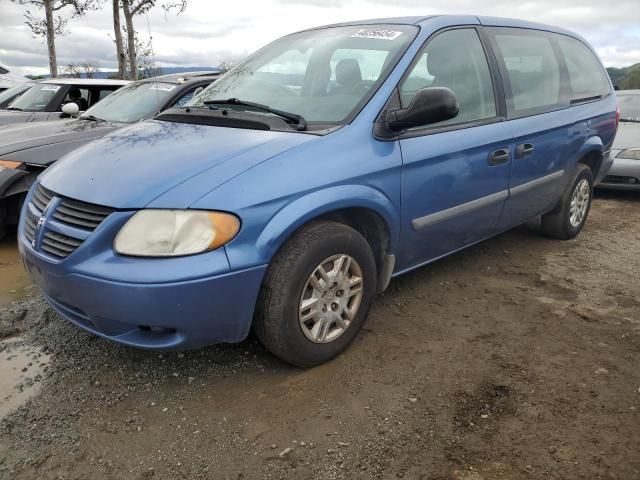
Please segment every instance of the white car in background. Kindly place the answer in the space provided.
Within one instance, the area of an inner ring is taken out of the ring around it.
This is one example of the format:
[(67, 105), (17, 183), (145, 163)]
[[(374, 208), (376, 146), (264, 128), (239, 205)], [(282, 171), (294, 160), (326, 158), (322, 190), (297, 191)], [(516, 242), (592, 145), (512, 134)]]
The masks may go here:
[(6, 66), (0, 64), (0, 92), (16, 86), (21, 84), (31, 82), (28, 78), (21, 76), (11, 72)]
[(91, 107), (112, 93), (130, 82), (122, 80), (86, 79), (67, 78), (55, 78), (38, 82), (7, 106), (5, 110), (0, 111), (0, 126), (19, 123), (53, 120), (75, 116)]
[(634, 90), (621, 90), (616, 92), (620, 114), (620, 123), (611, 152), (614, 161), (610, 169), (598, 187), (611, 189), (640, 191), (640, 89)]

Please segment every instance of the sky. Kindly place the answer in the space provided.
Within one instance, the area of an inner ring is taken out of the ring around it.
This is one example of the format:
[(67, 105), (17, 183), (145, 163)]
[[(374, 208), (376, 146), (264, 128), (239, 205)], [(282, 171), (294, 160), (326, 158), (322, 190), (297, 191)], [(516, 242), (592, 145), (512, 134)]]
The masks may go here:
[[(156, 64), (160, 66), (217, 66), (223, 61), (237, 61), (269, 42), (283, 35), (305, 28), (337, 22), (379, 17), (460, 13), (518, 18), (559, 26), (578, 32), (595, 47), (606, 66), (625, 66), (640, 62), (640, 0), (615, 0), (610, 2), (597, 0), (319, 0), (190, 0), (186, 11), (180, 15), (166, 14), (159, 7), (136, 19), (136, 27), (144, 37), (151, 33)], [(103, 0), (103, 9), (67, 23), (67, 34), (56, 39), (58, 66), (92, 60), (101, 68), (111, 70), (116, 67), (113, 35), (111, 1)], [(48, 61), (46, 45), (43, 39), (33, 39), (24, 23), (25, 7), (8, 0), (0, 0), (0, 62), (19, 74), (48, 74)]]

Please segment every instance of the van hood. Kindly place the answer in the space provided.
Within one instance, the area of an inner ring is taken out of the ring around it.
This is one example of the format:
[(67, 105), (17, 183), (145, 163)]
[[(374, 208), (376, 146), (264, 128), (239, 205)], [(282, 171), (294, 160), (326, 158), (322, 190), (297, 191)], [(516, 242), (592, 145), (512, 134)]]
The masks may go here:
[[(0, 158), (28, 149), (67, 142), (75, 142), (81, 140), (89, 140), (101, 137), (124, 125), (106, 122), (98, 122), (80, 119), (71, 119), (58, 121), (26, 123), (10, 125), (0, 129)], [(49, 162), (44, 158), (29, 159), (29, 163), (44, 164)]]
[(30, 118), (34, 115), (34, 112), (16, 111), (0, 110), (0, 126), (13, 124), (17, 123), (28, 122)]
[[(149, 120), (119, 130), (74, 151), (64, 157), (40, 177), (41, 183), (52, 192), (78, 200), (119, 209), (136, 209), (152, 206), (158, 208), (187, 208), (194, 202), (230, 179), (257, 164), (301, 144), (319, 137), (302, 133), (240, 129)], [(178, 185), (180, 195), (163, 195)], [(161, 203), (153, 201), (163, 194)]]

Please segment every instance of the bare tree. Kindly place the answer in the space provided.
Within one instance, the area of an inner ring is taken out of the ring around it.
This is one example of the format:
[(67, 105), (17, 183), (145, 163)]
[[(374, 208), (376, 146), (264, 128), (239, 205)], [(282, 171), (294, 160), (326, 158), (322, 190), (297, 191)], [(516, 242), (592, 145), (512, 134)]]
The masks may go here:
[(63, 72), (64, 76), (72, 78), (80, 78), (81, 74), (79, 65), (73, 63), (69, 63), (69, 64), (65, 66)]
[(226, 72), (235, 66), (236, 63), (232, 61), (226, 60), (220, 62), (218, 68), (219, 68), (224, 72)]
[(93, 78), (98, 70), (98, 66), (96, 62), (92, 60), (86, 60), (80, 65), (84, 73), (86, 78), (90, 79)]
[[(126, 30), (129, 70), (129, 79), (134, 80), (138, 79), (138, 63), (135, 46), (137, 41), (135, 28), (133, 22), (134, 17), (148, 12), (151, 9), (156, 6), (158, 0), (120, 0), (121, 6), (125, 21), (125, 26)], [(176, 11), (178, 15), (186, 10), (188, 0), (173, 0), (161, 5), (166, 14), (171, 11)], [(114, 12), (114, 29), (116, 16)]]
[(55, 44), (55, 37), (64, 34), (67, 20), (56, 13), (70, 6), (72, 13), (72, 18), (83, 15), (89, 10), (98, 8), (100, 4), (100, 0), (11, 0), (14, 2), (26, 6), (32, 6), (40, 9), (44, 9), (44, 19), (27, 9), (25, 16), (25, 23), (30, 29), (35, 38), (43, 37), (46, 39), (49, 57), (50, 73), (51, 77), (57, 77), (57, 64)]
[(112, 0), (113, 16), (113, 24), (115, 37), (114, 41), (116, 45), (116, 49), (118, 65), (118, 74), (117, 78), (124, 79), (126, 74), (126, 67), (125, 48), (123, 42), (122, 29), (120, 19), (120, 0)]

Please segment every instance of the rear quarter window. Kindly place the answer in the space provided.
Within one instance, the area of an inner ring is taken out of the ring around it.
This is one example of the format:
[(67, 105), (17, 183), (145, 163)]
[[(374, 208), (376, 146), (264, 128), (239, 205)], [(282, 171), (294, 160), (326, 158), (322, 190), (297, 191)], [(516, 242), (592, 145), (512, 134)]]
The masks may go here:
[(597, 96), (609, 94), (609, 83), (607, 79), (606, 74), (600, 63), (594, 54), (585, 44), (578, 40), (570, 37), (559, 35), (557, 38), (559, 46), (566, 63), (567, 67), (571, 92), (571, 100), (574, 102), (591, 98)]

